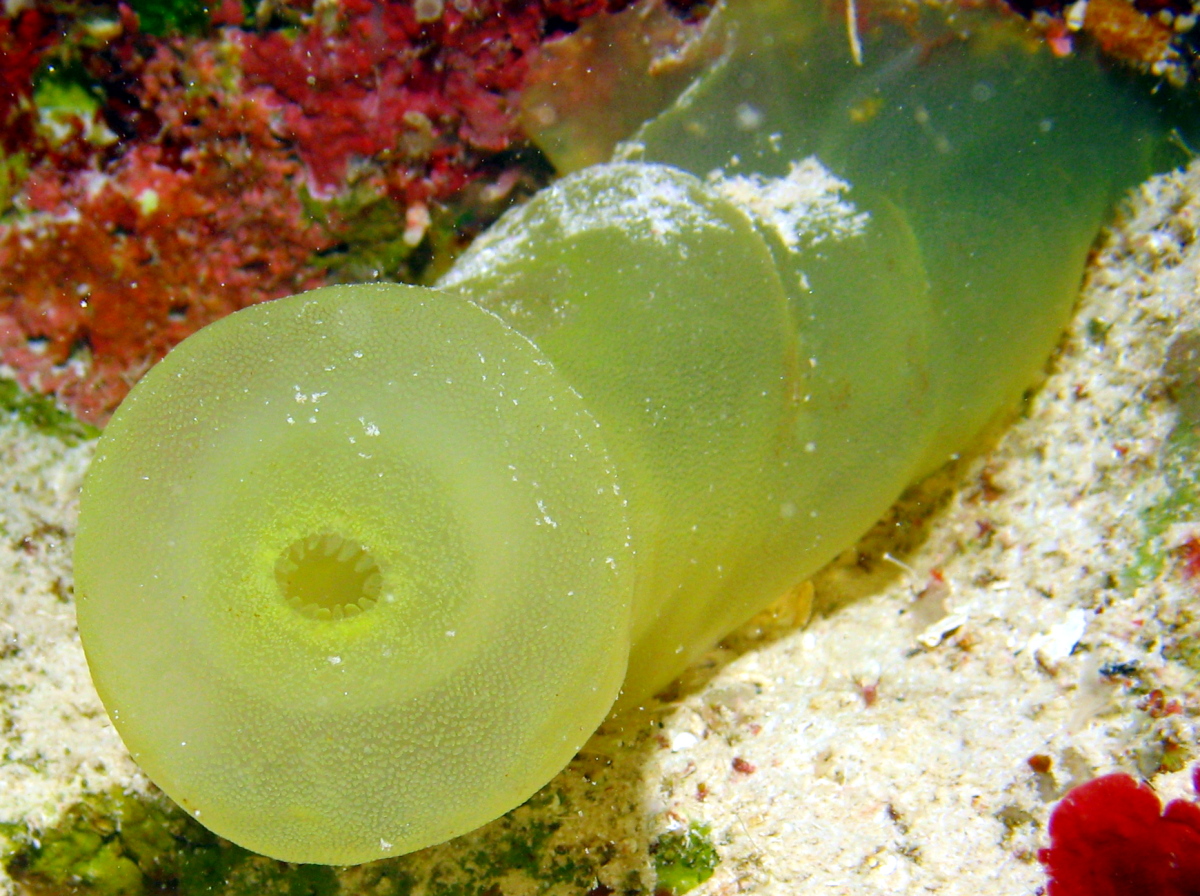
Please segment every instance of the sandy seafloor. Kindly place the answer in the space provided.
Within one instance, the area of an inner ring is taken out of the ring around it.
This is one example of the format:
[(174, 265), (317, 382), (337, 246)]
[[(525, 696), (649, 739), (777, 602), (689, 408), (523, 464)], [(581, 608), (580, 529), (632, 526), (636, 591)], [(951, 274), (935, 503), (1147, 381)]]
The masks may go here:
[[(405, 861), (417, 893), (462, 884), (467, 894), (653, 892), (652, 843), (671, 831), (706, 825), (721, 862), (695, 894), (1026, 894), (1045, 883), (1036, 857), (1053, 803), (1068, 786), (1117, 768), (1147, 774), (1163, 798), (1191, 795), (1187, 772), (1157, 773), (1164, 742), (1191, 765), (1200, 750), (1200, 663), (1186, 666), (1188, 640), (1200, 636), (1200, 580), (1188, 580), (1177, 547), (1200, 529), (1184, 518), (1148, 543), (1146, 508), (1167, 501), (1162, 447), (1177, 422), (1181, 384), (1163, 377), (1167, 348), (1182, 331), (1200, 328), (1200, 164), (1188, 174), (1162, 177), (1141, 188), (1095, 257), (1076, 319), (1045, 384), (987, 453), (962, 462), (911, 497), (857, 549), (817, 579), (811, 620), (803, 592), (741, 630), (683, 679), (676, 697), (625, 723), (609, 722), (536, 802), (479, 832)], [(74, 624), (70, 555), (79, 486), (92, 446), (69, 447), (11, 421), (0, 428), (0, 627), (0, 685), (4, 697), (0, 821), (50, 825), (85, 791), (148, 788), (110, 726), (90, 683)], [(480, 873), (480, 857), (534, 830), (552, 831), (538, 847), (594, 870), (592, 884), (554, 883), (516, 868)], [(359, 870), (342, 874), (344, 892), (396, 893), (389, 881)], [(1156, 687), (1186, 711), (1154, 718), (1144, 699)], [(1130, 675), (1103, 675), (1105, 664), (1137, 662)], [(1048, 756), (1049, 773), (1036, 774), (1027, 760)]]

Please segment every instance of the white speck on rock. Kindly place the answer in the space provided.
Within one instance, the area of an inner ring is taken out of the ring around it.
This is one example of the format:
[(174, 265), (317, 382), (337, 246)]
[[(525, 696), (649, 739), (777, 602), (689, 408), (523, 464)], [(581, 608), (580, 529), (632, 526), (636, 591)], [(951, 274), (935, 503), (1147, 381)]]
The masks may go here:
[(1081, 639), (1092, 614), (1087, 610), (1076, 608), (1068, 611), (1063, 621), (1052, 626), (1047, 632), (1030, 637), (1028, 644), (1028, 652), (1040, 663), (1049, 668), (1053, 667), (1070, 656)]

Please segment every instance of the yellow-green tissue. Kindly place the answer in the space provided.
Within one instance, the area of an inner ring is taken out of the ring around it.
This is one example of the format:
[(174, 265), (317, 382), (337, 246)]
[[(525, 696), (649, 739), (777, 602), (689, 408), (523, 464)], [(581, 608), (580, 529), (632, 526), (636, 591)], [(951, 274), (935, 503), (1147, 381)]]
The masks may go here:
[(575, 172), (503, 219), (433, 289), (377, 285), (332, 287), (241, 311), (188, 338), (134, 388), (105, 433), (85, 484), (75, 558), (79, 626), (96, 686), (130, 752), (163, 790), (214, 831), (250, 849), (288, 861), (348, 864), (408, 852), (466, 832), (519, 804), (560, 770), (615, 703), (644, 700), (722, 635), (847, 547), (912, 482), (964, 447), (1034, 381), (1068, 315), (1089, 245), (1119, 190), (1147, 172), (1166, 131), (1154, 109), (1085, 56), (1059, 60), (1008, 24), (914, 46), (905, 33), (880, 26), (863, 36), (863, 65), (852, 61), (841, 17), (827, 19), (818, 3), (754, 0), (723, 8), (726, 54), (673, 108), (646, 125), (618, 162)]
[(608, 711), (624, 674), (629, 638), (630, 547), (623, 499), (593, 416), (532, 345), (470, 303), (409, 286), (333, 287), (265, 305), (214, 324), (180, 346), (138, 386), (109, 427), (88, 476), (76, 556), (79, 622), (98, 691), (134, 758), (158, 785), (204, 824), (252, 850), (292, 861), (354, 863), (419, 848), (480, 825), (525, 799), (566, 763)]

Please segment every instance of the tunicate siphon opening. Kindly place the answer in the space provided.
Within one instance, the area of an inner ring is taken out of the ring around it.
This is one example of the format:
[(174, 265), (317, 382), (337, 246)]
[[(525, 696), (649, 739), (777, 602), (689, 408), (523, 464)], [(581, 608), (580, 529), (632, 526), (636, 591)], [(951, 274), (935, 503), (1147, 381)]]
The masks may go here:
[(350, 541), (338, 534), (326, 532), (311, 535), (292, 543), (275, 562), (275, 576), (283, 600), (299, 613), (316, 620), (334, 621), (353, 617), (374, 607), (378, 599), (382, 583), (382, 576), (378, 565), (365, 546)]

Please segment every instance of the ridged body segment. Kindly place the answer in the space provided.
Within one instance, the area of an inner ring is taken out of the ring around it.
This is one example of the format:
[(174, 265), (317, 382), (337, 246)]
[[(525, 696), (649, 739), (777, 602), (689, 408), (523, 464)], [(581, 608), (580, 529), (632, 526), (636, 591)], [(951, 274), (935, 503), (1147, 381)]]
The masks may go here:
[(96, 685), (125, 743), (155, 782), (211, 829), (251, 849), (288, 861), (348, 864), (411, 851), (467, 831), (519, 804), (563, 767), (617, 700), (642, 701), (722, 635), (851, 544), (909, 484), (964, 448), (1035, 381), (1069, 313), (1089, 246), (1116, 194), (1147, 172), (1167, 129), (1149, 103), (1083, 56), (1058, 60), (1010, 23), (913, 46), (907, 32), (883, 25), (864, 36), (864, 66), (850, 60), (842, 18), (828, 19), (818, 3), (747, 0), (717, 11), (727, 52), (671, 109), (644, 127), (619, 162), (571, 174), (504, 218), (432, 289), (391, 285), (336, 286), (244, 310), (187, 339), (141, 381), (110, 423), (85, 484), (75, 559), (79, 625)]

